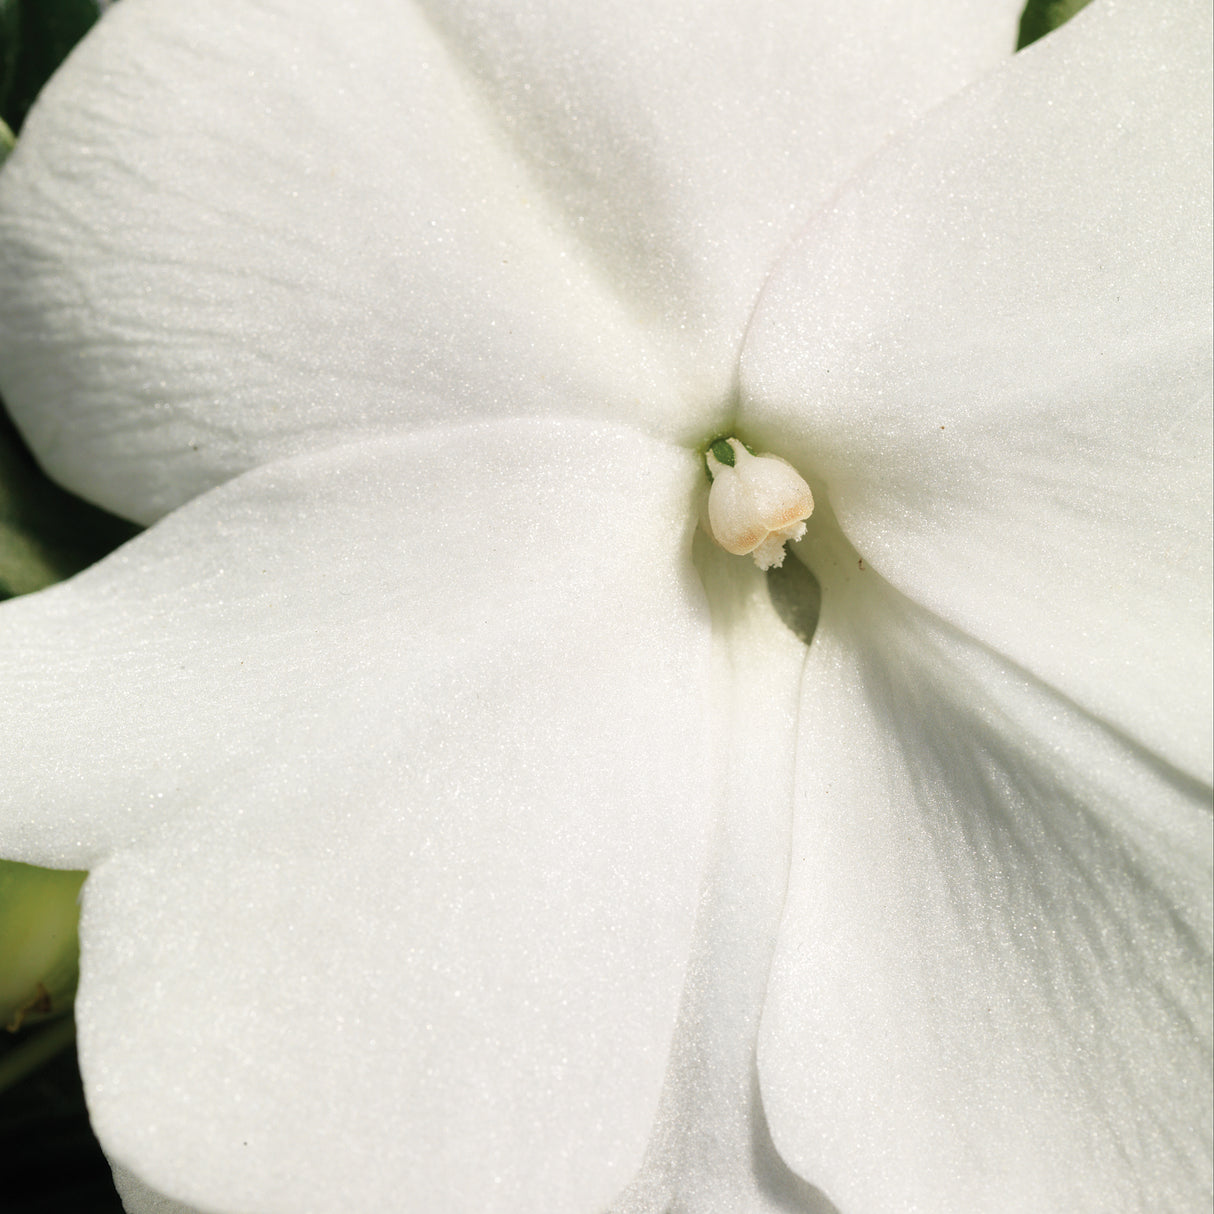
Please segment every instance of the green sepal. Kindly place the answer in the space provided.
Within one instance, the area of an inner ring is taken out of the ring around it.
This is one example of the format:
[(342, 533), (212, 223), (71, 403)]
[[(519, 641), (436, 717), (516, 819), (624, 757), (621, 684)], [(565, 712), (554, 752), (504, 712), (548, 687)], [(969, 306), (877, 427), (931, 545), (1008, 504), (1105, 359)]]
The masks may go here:
[(736, 456), (730, 442), (739, 442), (750, 455), (756, 455), (755, 449), (749, 444), (739, 439), (735, 434), (721, 436), (713, 439), (703, 449), (705, 460), (705, 471), (710, 483), (713, 479), (712, 472), (707, 460), (708, 454), (712, 454), (715, 459), (723, 465), (731, 467), (735, 466)]
[(1016, 49), (1021, 50), (1064, 24), (1088, 4), (1091, 0), (1028, 0), (1021, 17), (1018, 40)]

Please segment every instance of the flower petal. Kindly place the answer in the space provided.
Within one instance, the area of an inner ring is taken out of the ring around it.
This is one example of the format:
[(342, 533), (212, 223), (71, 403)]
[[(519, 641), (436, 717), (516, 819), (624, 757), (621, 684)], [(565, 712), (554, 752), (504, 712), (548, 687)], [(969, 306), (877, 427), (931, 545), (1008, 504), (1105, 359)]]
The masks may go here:
[(1027, 1210), (1065, 1214), (1204, 1209), (1211, 1187), (1211, 791), (1143, 752), (1027, 674), (921, 609), (849, 561), (824, 576), (823, 614), (807, 665), (798, 756), (797, 820), (790, 889), (758, 1046), (761, 1089), (776, 1146), (791, 1166), (844, 1210), (977, 1214)]
[(118, 1166), (112, 1166), (112, 1172), (114, 1183), (127, 1214), (209, 1214), (196, 1207), (173, 1201), (146, 1184), (135, 1175)]
[(123, 514), (146, 522), (230, 476), (275, 457), (434, 421), (550, 413), (634, 420), (654, 434), (702, 440), (731, 410), (740, 336), (763, 278), (791, 232), (889, 132), (1006, 54), (1015, 39), (1010, 0), (937, 0), (911, 7), (894, 0), (796, 10), (778, 0), (662, 4), (385, 4), (375, 0), (219, 0), (203, 5), (123, 0), (75, 53), (36, 107), (0, 182), (0, 388), (44, 466), (71, 487)]
[(811, 227), (769, 285), (756, 315), (742, 364), (747, 434), (819, 478), (848, 536), (866, 561), (908, 594), (1005, 654), (1138, 742), (1205, 781), (1210, 778), (1210, 492), (1208, 450), (1211, 410), (1210, 7), (1182, 0), (1098, 3), (927, 120)]
[(599, 1210), (634, 1175), (653, 1124), (687, 963), (713, 808), (708, 742), (708, 619), (689, 555), (700, 466), (693, 456), (614, 427), (518, 421), (334, 450), (259, 469), (188, 506), (75, 580), (0, 607), (2, 846), (47, 864), (86, 863), (79, 1045), (92, 1117), (107, 1154), (156, 1192), (203, 1209), (254, 1212), (382, 1210)]
[[(644, 1166), (635, 1182), (610, 1208), (610, 1214), (639, 1214), (679, 1210), (708, 1214), (829, 1214), (818, 1193), (791, 1173), (772, 1145), (759, 1096), (755, 1064), (755, 1042), (787, 887), (797, 712), (806, 648), (772, 607), (767, 582), (751, 561), (737, 561), (701, 534), (695, 558), (712, 610), (718, 736), (714, 737), (715, 779), (723, 811), (714, 827), (708, 878), (697, 916), (696, 933), (661, 1108)], [(813, 619), (815, 585), (804, 567), (792, 561), (781, 577)]]
[(912, 5), (886, 0), (790, 5), (784, 0), (613, 0), (585, 6), (557, 0), (423, 0), (424, 6), (483, 88), (526, 161), (566, 213), (574, 216), (596, 259), (652, 327), (672, 335), (686, 358), (680, 369), (707, 406), (720, 406), (733, 396), (739, 340), (762, 282), (791, 235), (894, 131), (1012, 54), (1020, 8), (1007, 0), (928, 0)]

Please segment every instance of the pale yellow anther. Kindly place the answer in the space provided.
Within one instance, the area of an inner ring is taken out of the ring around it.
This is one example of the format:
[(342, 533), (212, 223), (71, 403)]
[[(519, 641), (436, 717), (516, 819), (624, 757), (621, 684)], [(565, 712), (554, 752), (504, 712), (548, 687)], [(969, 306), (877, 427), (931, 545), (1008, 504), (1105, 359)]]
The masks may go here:
[(751, 554), (760, 570), (781, 566), (786, 542), (800, 539), (806, 533), (805, 520), (812, 514), (814, 503), (809, 486), (791, 465), (777, 456), (766, 454), (752, 455), (738, 439), (730, 438), (713, 444), (705, 456), (712, 479), (708, 503), (708, 517), (712, 536), (721, 547), (736, 555)]

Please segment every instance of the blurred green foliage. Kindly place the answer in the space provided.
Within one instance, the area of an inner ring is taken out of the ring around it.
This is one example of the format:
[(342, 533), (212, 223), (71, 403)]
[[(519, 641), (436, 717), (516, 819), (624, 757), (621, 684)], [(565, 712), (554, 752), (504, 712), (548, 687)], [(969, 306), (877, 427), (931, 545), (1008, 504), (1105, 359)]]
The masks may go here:
[(77, 573), (137, 533), (140, 528), (125, 520), (119, 519), (63, 490), (41, 472), (6, 413), (0, 413), (0, 599), (32, 592)]
[(72, 48), (97, 19), (99, 12), (98, 0), (0, 0), (0, 115), (11, 130), (17, 133), (38, 91)]
[[(0, 956), (5, 960), (0, 969), (0, 1030), (14, 1034), (70, 1010), (78, 977), (77, 899), (85, 873), (45, 869), (9, 861), (0, 862)], [(0, 1091), (11, 1078), (0, 1060)]]

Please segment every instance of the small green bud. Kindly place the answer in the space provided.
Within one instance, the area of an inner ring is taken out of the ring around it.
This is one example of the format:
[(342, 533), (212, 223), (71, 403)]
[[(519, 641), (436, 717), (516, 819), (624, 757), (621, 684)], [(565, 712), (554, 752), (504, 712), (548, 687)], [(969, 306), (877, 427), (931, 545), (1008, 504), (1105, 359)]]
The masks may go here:
[(709, 450), (714, 458), (720, 463), (731, 468), (735, 465), (735, 457), (733, 448), (730, 444), (729, 439), (721, 438), (711, 444)]

